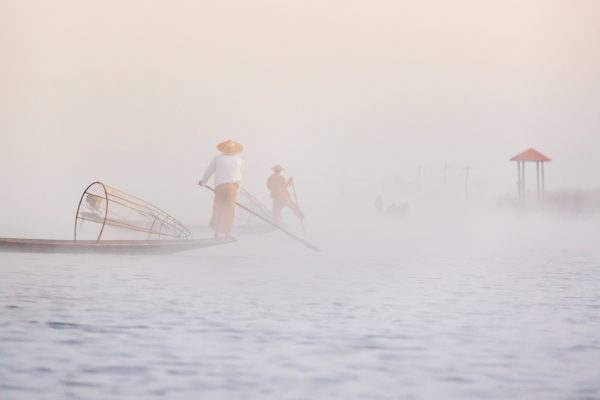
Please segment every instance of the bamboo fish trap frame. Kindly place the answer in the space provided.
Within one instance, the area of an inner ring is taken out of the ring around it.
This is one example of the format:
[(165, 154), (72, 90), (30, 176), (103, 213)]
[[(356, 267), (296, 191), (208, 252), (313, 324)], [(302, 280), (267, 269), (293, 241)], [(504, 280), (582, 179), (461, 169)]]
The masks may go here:
[(190, 240), (193, 234), (181, 223), (173, 217), (160, 209), (147, 202), (101, 182), (93, 182), (85, 190), (81, 196), (76, 212), (74, 230), (74, 240), (177, 240)]

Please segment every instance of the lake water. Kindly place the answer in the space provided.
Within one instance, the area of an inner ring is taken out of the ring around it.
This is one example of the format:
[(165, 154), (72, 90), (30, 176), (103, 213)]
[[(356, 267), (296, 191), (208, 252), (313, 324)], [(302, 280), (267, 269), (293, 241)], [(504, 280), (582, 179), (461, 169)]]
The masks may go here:
[(230, 245), (168, 256), (121, 256), (0, 254), (0, 398), (4, 400), (29, 399), (522, 399), (600, 399), (600, 253), (596, 221), (551, 221), (541, 228), (536, 221), (518, 224), (497, 219), (492, 225), (474, 219), (457, 230), (455, 224), (413, 224), (411, 229), (373, 224), (359, 229), (327, 230), (315, 238), (326, 251), (313, 255), (274, 232)]

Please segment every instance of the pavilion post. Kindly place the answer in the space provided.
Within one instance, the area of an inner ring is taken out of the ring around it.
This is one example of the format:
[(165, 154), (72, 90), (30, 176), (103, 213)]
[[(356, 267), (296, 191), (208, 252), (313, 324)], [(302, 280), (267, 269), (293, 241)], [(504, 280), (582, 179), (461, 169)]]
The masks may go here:
[(539, 167), (540, 162), (538, 161), (536, 161), (536, 175), (537, 193), (538, 197), (539, 197), (541, 192), (540, 181), (540, 165)]
[(523, 196), (525, 196), (525, 161), (521, 161), (521, 162), (523, 165), (521, 168), (521, 173), (523, 176), (522, 181), (521, 179), (521, 184), (522, 188)]
[(520, 198), (521, 194), (521, 168), (520, 161), (517, 161), (517, 166), (518, 178), (517, 183), (518, 195)]
[(542, 162), (541, 165), (541, 179), (542, 195), (545, 195), (545, 179), (544, 166), (544, 162)]

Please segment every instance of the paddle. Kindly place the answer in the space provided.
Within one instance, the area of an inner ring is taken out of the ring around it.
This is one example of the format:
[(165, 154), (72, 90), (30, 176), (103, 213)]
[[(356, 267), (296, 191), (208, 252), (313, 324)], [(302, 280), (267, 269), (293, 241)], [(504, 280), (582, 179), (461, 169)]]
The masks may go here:
[[(322, 251), (319, 248), (304, 240), (290, 232), (266, 218), (237, 202), (235, 202), (236, 205), (267, 223), (273, 226), (302, 244), (314, 251), (318, 252)], [(206, 185), (201, 185), (214, 193), (215, 193), (215, 189), (211, 187)]]
[[(295, 185), (293, 180), (292, 182), (292, 189), (294, 197), (294, 201), (295, 201), (297, 207), (300, 208), (298, 200)], [(303, 219), (303, 216), (301, 219), (300, 217), (302, 229), (305, 235), (306, 233), (306, 231)]]

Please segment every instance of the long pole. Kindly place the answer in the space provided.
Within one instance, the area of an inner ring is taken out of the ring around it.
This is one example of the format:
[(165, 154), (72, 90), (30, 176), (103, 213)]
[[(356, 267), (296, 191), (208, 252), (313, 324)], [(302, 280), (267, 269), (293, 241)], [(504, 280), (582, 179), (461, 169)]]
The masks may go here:
[[(235, 204), (239, 207), (250, 213), (255, 216), (286, 234), (314, 251), (318, 252), (322, 251), (319, 248), (306, 241), (295, 235), (264, 217), (241, 204), (236, 201)], [(215, 191), (212, 187), (205, 185), (202, 186), (215, 193)]]
[[(297, 207), (300, 208), (298, 200), (296, 190), (295, 185), (292, 181), (292, 189), (294, 197), (294, 201), (295, 201)], [(301, 222), (301, 225), (304, 233), (306, 233), (305, 227), (304, 223), (303, 218), (300, 218)]]

